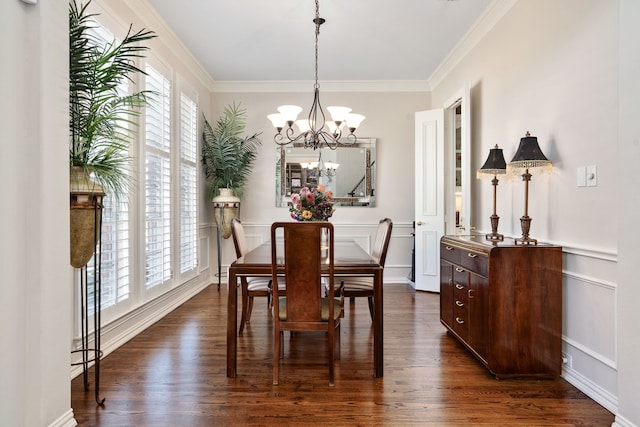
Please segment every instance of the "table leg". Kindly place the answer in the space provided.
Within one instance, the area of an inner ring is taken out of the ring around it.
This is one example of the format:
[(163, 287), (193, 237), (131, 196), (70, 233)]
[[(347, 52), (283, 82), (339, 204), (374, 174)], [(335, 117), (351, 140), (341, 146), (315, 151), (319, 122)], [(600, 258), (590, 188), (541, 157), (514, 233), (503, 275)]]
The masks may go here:
[(374, 277), (374, 359), (374, 377), (379, 378), (383, 377), (383, 368), (384, 364), (383, 359), (383, 281), (383, 269), (381, 268), (376, 273)]
[(235, 268), (229, 268), (228, 287), (228, 304), (227, 309), (228, 313), (227, 326), (227, 377), (231, 378), (236, 377), (237, 363), (237, 282)]

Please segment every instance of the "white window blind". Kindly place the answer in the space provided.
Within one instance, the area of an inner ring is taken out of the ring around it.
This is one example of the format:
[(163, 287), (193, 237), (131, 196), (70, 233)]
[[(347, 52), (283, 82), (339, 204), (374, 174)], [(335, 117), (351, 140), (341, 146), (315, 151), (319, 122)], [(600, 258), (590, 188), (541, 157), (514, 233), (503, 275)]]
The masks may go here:
[(101, 251), (102, 261), (101, 267), (102, 277), (102, 309), (106, 308), (128, 299), (130, 295), (130, 267), (129, 260), (130, 256), (129, 247), (129, 215), (127, 203), (118, 203), (110, 197), (105, 197), (103, 202), (102, 235)]
[(179, 258), (181, 274), (197, 268), (197, 233), (196, 160), (197, 132), (197, 104), (185, 94), (181, 92), (180, 101), (180, 247)]
[(145, 133), (146, 137), (145, 158), (145, 284), (147, 289), (164, 283), (171, 278), (171, 142), (170, 138), (171, 130), (171, 82), (154, 68), (147, 64), (146, 69), (145, 89), (154, 92), (150, 106), (146, 110)]
[[(112, 195), (107, 194), (103, 199), (101, 239), (94, 256), (101, 256), (101, 306), (102, 310), (116, 305), (129, 299), (130, 295), (130, 279), (131, 275), (129, 260), (130, 256), (129, 247), (130, 242), (129, 229), (129, 213), (127, 204), (123, 202), (117, 203)], [(92, 21), (93, 28), (89, 30), (94, 42), (103, 49), (115, 39), (113, 34), (96, 21)], [(93, 302), (94, 258), (87, 263), (87, 274), (89, 298), (89, 314), (93, 314)], [(119, 94), (124, 95), (128, 93), (130, 89), (128, 82), (124, 80), (118, 88)]]

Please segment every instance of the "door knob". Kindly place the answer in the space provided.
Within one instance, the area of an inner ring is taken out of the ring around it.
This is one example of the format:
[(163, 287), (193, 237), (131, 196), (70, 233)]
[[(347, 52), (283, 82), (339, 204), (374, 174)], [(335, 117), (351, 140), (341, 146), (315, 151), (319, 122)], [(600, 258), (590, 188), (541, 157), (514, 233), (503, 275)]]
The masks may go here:
[(417, 225), (419, 226), (423, 224), (422, 223), (421, 221), (417, 221), (416, 224)]

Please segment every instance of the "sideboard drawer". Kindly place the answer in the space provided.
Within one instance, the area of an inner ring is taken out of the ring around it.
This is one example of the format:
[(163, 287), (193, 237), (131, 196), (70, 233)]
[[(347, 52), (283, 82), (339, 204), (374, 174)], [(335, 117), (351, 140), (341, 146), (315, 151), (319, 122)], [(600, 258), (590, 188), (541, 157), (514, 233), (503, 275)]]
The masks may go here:
[(482, 276), (487, 277), (488, 275), (488, 258), (484, 254), (468, 250), (459, 250), (459, 255), (460, 257), (459, 264), (463, 266), (469, 270)]
[(461, 249), (457, 247), (449, 245), (445, 243), (441, 243), (440, 253), (442, 258), (455, 264), (460, 264), (460, 259)]

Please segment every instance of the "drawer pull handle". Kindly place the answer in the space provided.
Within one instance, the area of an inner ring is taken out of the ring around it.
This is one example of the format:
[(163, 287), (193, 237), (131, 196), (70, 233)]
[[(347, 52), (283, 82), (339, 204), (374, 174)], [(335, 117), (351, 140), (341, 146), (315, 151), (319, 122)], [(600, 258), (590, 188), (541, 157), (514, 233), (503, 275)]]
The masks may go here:
[(476, 297), (474, 295), (474, 291), (473, 289), (469, 289), (468, 292), (468, 297), (472, 299)]
[(464, 303), (463, 303), (458, 300), (456, 300), (455, 304), (459, 307), (464, 307)]
[(464, 272), (465, 270), (461, 268), (457, 267), (456, 266), (456, 271), (459, 272)]
[(468, 253), (468, 257), (471, 258), (476, 258), (477, 256), (477, 254), (472, 253)]
[(451, 251), (455, 249), (454, 248), (450, 246), (445, 246), (445, 248), (447, 251)]
[(464, 320), (458, 317), (455, 318), (457, 319), (455, 319), (457, 323), (461, 324), (461, 325), (465, 323)]
[(455, 286), (456, 288), (460, 290), (464, 289), (464, 286), (459, 284), (460, 283), (456, 283)]

